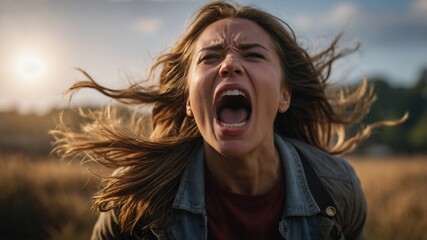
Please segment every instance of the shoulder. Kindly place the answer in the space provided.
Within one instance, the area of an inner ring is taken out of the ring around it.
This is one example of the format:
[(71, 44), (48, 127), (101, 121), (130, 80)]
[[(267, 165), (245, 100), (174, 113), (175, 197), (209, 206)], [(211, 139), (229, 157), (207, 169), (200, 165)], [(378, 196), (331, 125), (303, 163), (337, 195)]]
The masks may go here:
[(348, 239), (363, 239), (363, 228), (366, 218), (366, 214), (367, 208), (366, 201), (359, 179), (355, 171), (349, 162), (342, 158), (330, 154), (306, 143), (294, 139), (286, 138), (286, 141), (293, 145), (309, 162), (332, 197), (337, 207), (337, 220), (342, 227), (342, 230)]
[(310, 163), (318, 175), (322, 178), (330, 178), (346, 182), (352, 182), (357, 179), (357, 177), (353, 168), (348, 161), (344, 159), (330, 154), (318, 148), (303, 142), (290, 138), (285, 138), (287, 142), (291, 143)]
[(297, 150), (301, 154), (305, 157), (328, 190), (330, 190), (334, 198), (343, 197), (350, 197), (358, 192), (354, 188), (359, 186), (359, 180), (353, 168), (347, 160), (330, 154), (306, 143), (290, 138), (286, 138), (286, 141), (293, 145)]

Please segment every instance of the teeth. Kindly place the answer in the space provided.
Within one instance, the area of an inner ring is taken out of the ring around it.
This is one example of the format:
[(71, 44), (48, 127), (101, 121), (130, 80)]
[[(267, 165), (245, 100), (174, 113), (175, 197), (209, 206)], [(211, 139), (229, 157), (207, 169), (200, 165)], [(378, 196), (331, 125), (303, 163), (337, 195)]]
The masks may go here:
[[(236, 89), (228, 89), (221, 93), (221, 94), (219, 98), (220, 102), (221, 100), (224, 96), (242, 96), (245, 98), (246, 98), (246, 94), (240, 90)], [(242, 121), (244, 122), (236, 123), (230, 123), (220, 122), (220, 126), (221, 125), (227, 128), (240, 128), (246, 125), (247, 123), (247, 121)]]
[(245, 93), (244, 93), (241, 91), (237, 89), (230, 89), (225, 91), (221, 94), (220, 98), (222, 98), (224, 96), (237, 96), (242, 95), (240, 96), (246, 97)]
[(244, 126), (247, 122), (245, 120), (244, 122), (238, 123), (225, 123), (221, 122), (221, 125), (225, 126), (223, 127), (232, 128), (239, 128)]

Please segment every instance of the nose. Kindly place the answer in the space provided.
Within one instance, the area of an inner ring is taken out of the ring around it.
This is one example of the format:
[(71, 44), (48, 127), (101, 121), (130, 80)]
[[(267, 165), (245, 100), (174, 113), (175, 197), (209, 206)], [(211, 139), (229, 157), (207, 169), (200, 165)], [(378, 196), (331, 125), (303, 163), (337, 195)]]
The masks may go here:
[(222, 63), (220, 67), (219, 72), (220, 77), (224, 78), (225, 77), (230, 77), (236, 75), (238, 76), (243, 74), (244, 73), (244, 69), (239, 60), (234, 56), (229, 55), (227, 56), (226, 56)]

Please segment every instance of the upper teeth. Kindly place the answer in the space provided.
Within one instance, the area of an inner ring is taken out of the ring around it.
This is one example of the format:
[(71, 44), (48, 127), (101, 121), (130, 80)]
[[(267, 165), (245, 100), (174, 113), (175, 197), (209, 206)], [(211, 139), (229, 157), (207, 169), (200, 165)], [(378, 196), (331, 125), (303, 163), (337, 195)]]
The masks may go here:
[(245, 93), (244, 93), (241, 91), (237, 89), (231, 89), (227, 90), (223, 92), (222, 93), (220, 96), (221, 99), (224, 96), (236, 96), (240, 95), (244, 97), (246, 97)]

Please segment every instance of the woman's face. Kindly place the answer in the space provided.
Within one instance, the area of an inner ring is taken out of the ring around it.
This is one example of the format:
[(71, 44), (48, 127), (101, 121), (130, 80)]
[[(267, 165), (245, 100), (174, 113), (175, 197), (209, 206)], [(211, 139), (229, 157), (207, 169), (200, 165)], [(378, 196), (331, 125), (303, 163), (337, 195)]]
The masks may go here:
[(187, 102), (187, 114), (194, 118), (206, 144), (220, 154), (230, 157), (241, 157), (258, 150), (274, 148), (274, 135), (273, 126), (275, 117), (279, 109), (283, 112), (288, 108), (290, 99), (288, 91), (283, 87), (283, 74), (280, 61), (271, 37), (257, 24), (247, 19), (235, 18), (231, 18), (218, 21), (208, 26), (199, 37), (195, 45), (188, 77), (189, 95)]

